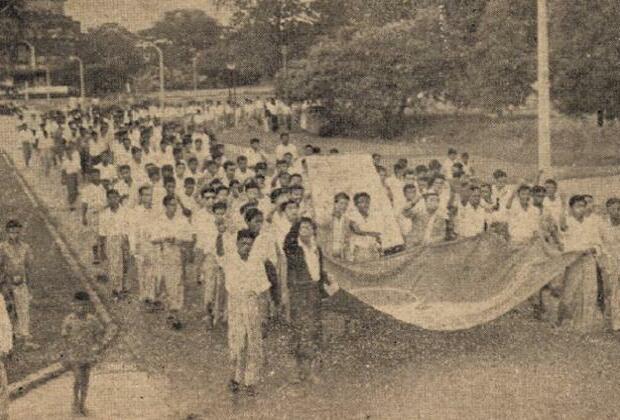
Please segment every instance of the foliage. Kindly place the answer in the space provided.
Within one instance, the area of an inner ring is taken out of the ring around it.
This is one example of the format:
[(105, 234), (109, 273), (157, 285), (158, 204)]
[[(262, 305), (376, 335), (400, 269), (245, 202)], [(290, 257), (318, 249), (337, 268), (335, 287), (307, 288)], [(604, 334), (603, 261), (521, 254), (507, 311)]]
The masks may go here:
[(88, 94), (103, 94), (122, 91), (127, 83), (131, 81), (131, 76), (138, 74), (143, 70), (145, 63), (142, 50), (137, 47), (138, 38), (122, 26), (115, 24), (105, 24), (87, 32), (80, 50), (86, 71), (85, 77)]
[(306, 59), (294, 63), (288, 75), (281, 73), (278, 77), (280, 92), (291, 93), (298, 99), (308, 99), (321, 100), (344, 118), (365, 129), (385, 137), (392, 137), (401, 131), (405, 108), (419, 105), (418, 97), (423, 94), (429, 96), (439, 95), (444, 91), (451, 67), (449, 54), (444, 51), (445, 44), (441, 36), (440, 20), (437, 7), (419, 10), (414, 19), (360, 31), (349, 37), (322, 41), (311, 49)]
[(593, 0), (586, 2), (567, 2), (556, 0), (551, 4), (550, 12), (554, 17), (550, 31), (552, 51), (551, 62), (552, 92), (555, 103), (562, 112), (573, 115), (603, 111), (610, 117), (620, 115), (620, 49), (618, 45), (620, 38), (620, 3), (616, 0)]
[(206, 59), (205, 53), (219, 43), (223, 33), (222, 29), (218, 22), (200, 9), (178, 9), (165, 13), (161, 20), (158, 21), (150, 28), (139, 33), (141, 37), (152, 40), (166, 40), (161, 46), (165, 57), (165, 64), (172, 77), (167, 78), (170, 88), (191, 88), (193, 80), (193, 58), (197, 56), (202, 65)]

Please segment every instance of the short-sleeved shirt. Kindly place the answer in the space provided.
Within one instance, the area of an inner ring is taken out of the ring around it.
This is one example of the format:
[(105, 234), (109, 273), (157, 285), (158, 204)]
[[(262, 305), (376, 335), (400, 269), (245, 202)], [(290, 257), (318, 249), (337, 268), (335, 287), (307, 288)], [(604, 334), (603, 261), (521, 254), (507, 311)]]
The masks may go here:
[(99, 235), (104, 237), (121, 236), (125, 236), (128, 231), (127, 227), (128, 214), (125, 208), (121, 207), (114, 213), (111, 208), (107, 208), (100, 213), (99, 222)]
[(32, 262), (32, 252), (30, 246), (22, 241), (12, 244), (7, 241), (0, 242), (0, 264), (5, 274), (9, 276), (16, 283), (20, 283), (27, 280), (26, 277), (26, 267)]
[(76, 314), (72, 313), (67, 316), (63, 322), (62, 326), (61, 335), (65, 338), (66, 348), (63, 354), (63, 361), (75, 363), (75, 362), (88, 363), (94, 361), (96, 355), (94, 349), (101, 345), (105, 331), (103, 324), (92, 314), (87, 314), (84, 319), (80, 319)]

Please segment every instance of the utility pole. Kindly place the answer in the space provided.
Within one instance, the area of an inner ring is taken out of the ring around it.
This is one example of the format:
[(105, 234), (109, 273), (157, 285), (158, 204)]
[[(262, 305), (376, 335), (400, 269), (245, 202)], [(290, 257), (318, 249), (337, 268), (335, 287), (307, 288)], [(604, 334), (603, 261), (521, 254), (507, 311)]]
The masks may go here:
[(537, 88), (538, 92), (538, 168), (547, 172), (551, 169), (550, 111), (551, 105), (550, 100), (549, 55), (548, 22), (548, 15), (547, 0), (538, 0), (537, 32), (537, 37), (538, 43), (537, 47), (538, 75)]

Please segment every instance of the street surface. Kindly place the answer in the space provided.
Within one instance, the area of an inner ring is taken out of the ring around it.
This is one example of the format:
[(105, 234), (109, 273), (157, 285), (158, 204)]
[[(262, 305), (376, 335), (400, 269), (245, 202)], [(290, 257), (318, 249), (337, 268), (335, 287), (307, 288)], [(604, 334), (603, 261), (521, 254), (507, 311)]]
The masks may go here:
[[(572, 333), (554, 329), (547, 323), (534, 321), (527, 308), (471, 330), (448, 333), (424, 331), (359, 306), (350, 315), (359, 322), (352, 335), (335, 337), (325, 344), (322, 385), (295, 387), (287, 384), (291, 363), (286, 351), (284, 330), (272, 331), (267, 341), (265, 378), (255, 399), (238, 401), (231, 399), (227, 391), (228, 369), (225, 331), (220, 329), (208, 334), (203, 329), (199, 307), (199, 286), (187, 284), (188, 310), (185, 329), (178, 332), (166, 328), (163, 315), (143, 313), (134, 301), (108, 305), (121, 330), (119, 338), (107, 352), (91, 378), (92, 387), (88, 403), (94, 418), (109, 419), (151, 418), (155, 419), (218, 418), (348, 419), (387, 418), (459, 419), (468, 418), (616, 418), (620, 408), (617, 392), (620, 387), (620, 342), (614, 334), (598, 333), (582, 337)], [(47, 273), (49, 288), (45, 294), (51, 305), (62, 309), (75, 285), (62, 258), (54, 254), (53, 240), (33, 211), (32, 205), (4, 161), (0, 161), (0, 206), (2, 215), (17, 214), (28, 221), (27, 239), (34, 247), (41, 273)], [(89, 244), (85, 243), (76, 214), (67, 211), (58, 172), (46, 179), (38, 169), (23, 169), (18, 149), (7, 147), (27, 181), (50, 210), (53, 220), (92, 271)], [(71, 376), (65, 375), (32, 391), (11, 404), (12, 419), (68, 419), (71, 397)], [(616, 178), (587, 181), (587, 186), (595, 191), (618, 191)], [(57, 331), (56, 321), (44, 319), (36, 331)], [(107, 285), (100, 284), (101, 297), (106, 301)], [(9, 371), (17, 369), (9, 362)]]

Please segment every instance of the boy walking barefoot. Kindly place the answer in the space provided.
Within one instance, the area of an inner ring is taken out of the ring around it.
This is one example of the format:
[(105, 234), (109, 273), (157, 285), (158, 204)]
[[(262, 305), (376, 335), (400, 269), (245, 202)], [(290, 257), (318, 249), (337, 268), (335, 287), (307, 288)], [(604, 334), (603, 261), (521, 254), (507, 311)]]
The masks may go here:
[(105, 334), (105, 328), (96, 316), (92, 314), (92, 306), (88, 292), (79, 291), (74, 294), (73, 311), (63, 321), (61, 333), (64, 340), (65, 350), (62, 359), (62, 363), (72, 370), (75, 379), (73, 391), (74, 398), (72, 408), (75, 415), (88, 416), (85, 406), (88, 390), (90, 373), (92, 366), (96, 361), (97, 355), (102, 348), (103, 339)]

